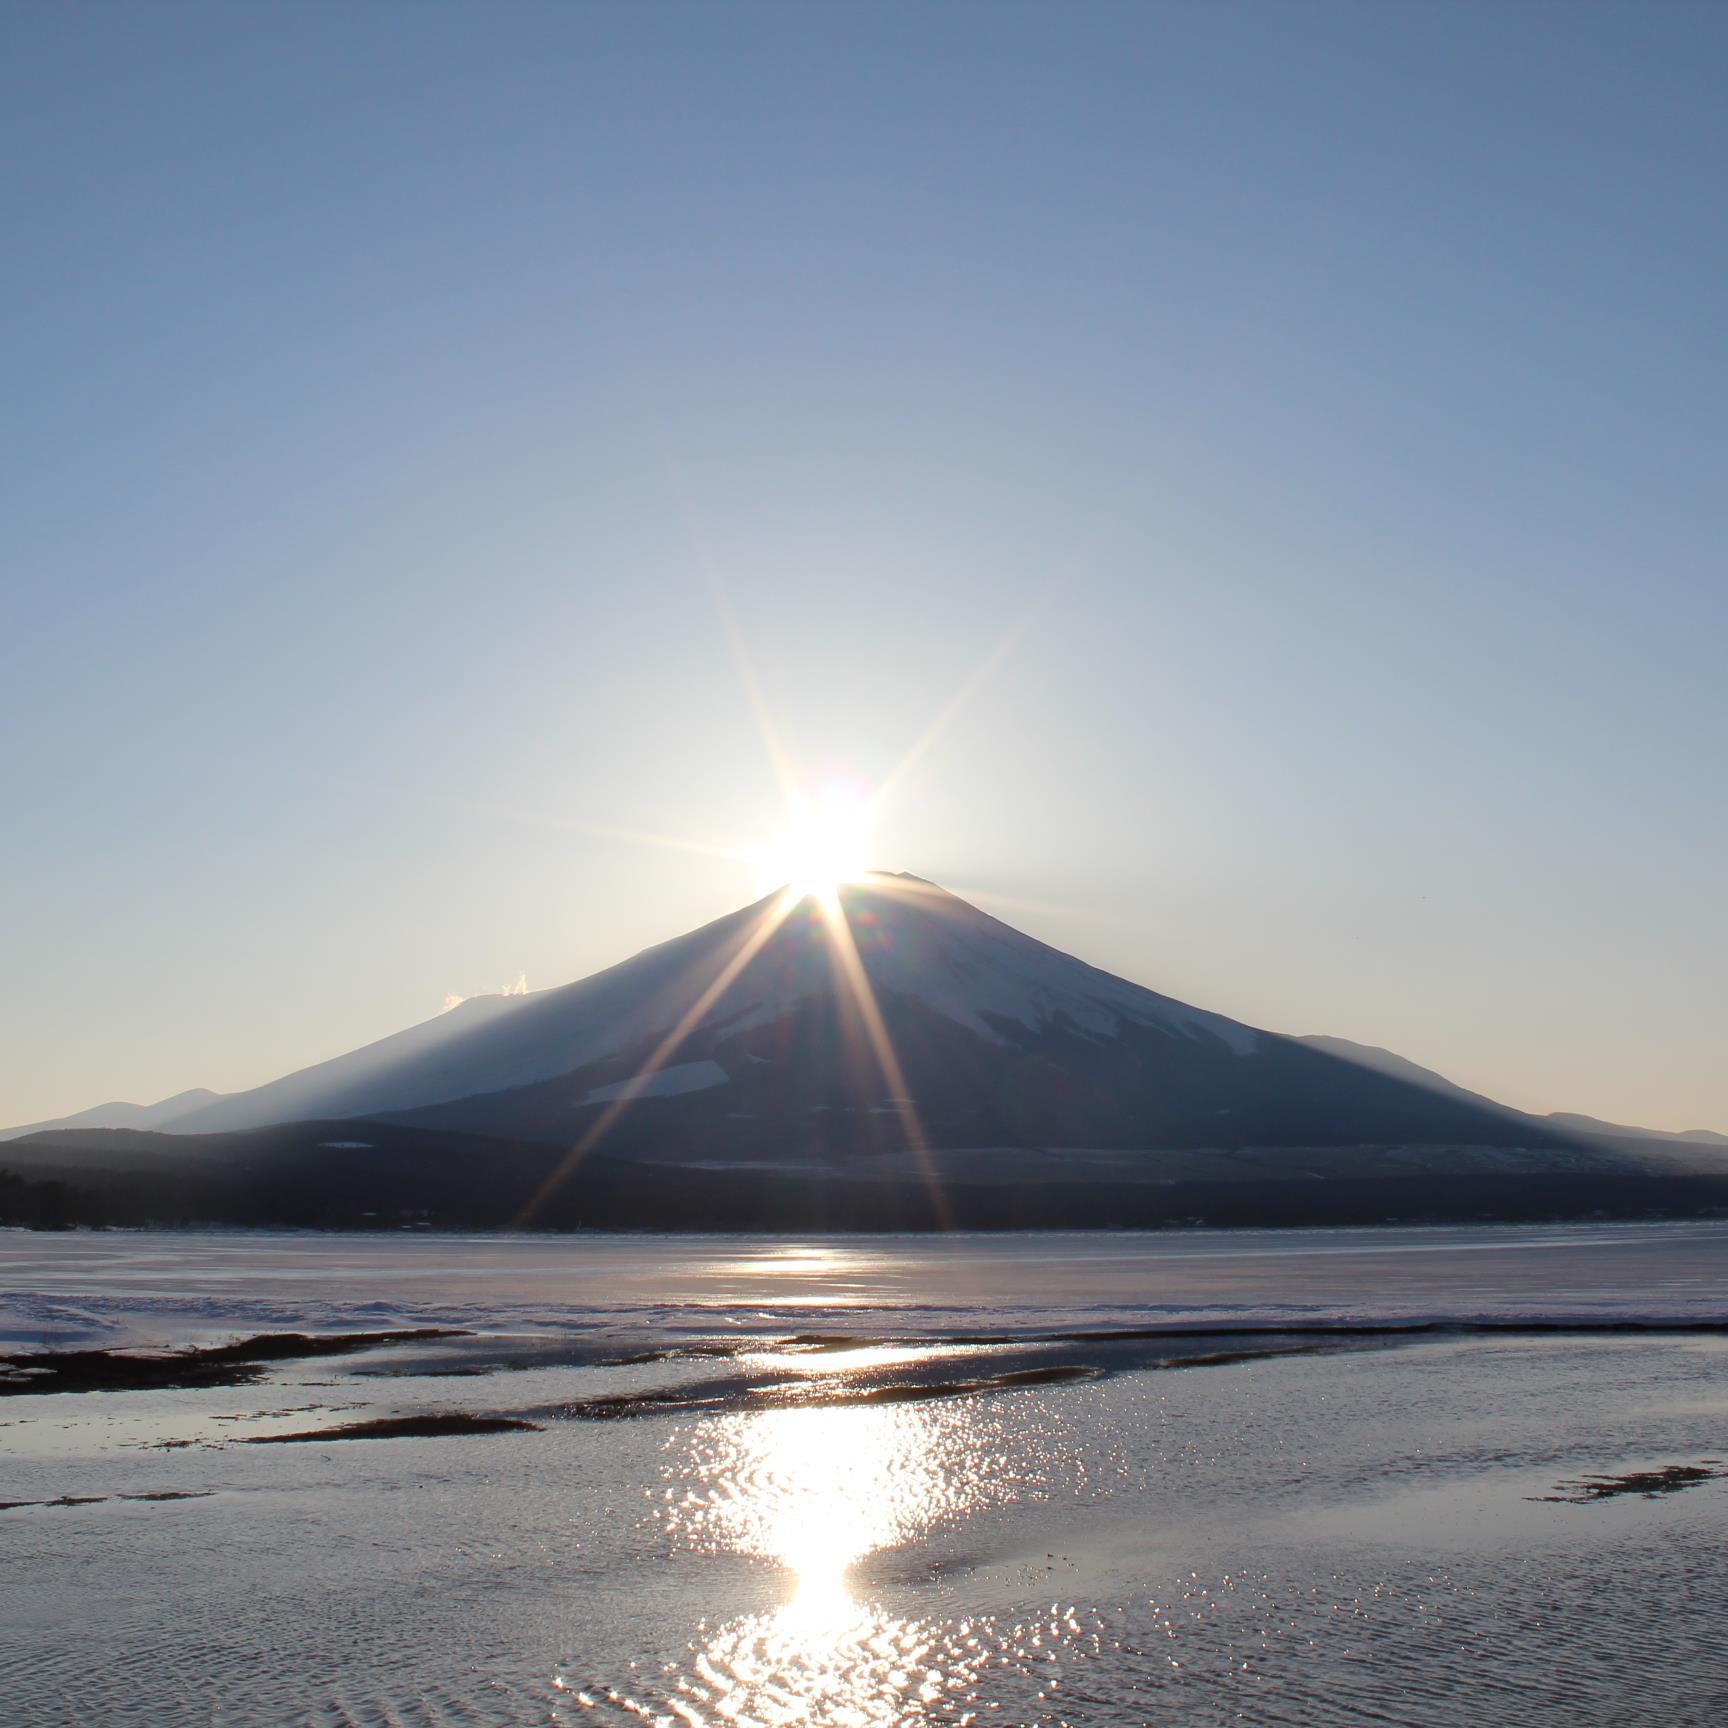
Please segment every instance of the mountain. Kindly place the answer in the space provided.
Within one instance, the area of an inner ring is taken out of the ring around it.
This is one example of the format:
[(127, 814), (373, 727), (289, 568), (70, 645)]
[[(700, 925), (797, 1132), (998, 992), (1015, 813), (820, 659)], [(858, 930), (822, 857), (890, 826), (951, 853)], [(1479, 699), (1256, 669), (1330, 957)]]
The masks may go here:
[[(651, 1096), (691, 1090), (697, 1071), (759, 1104), (792, 1077), (799, 1107), (885, 1104), (867, 1034), (840, 962), (849, 946), (906, 1062), (926, 1070), (936, 1049), (987, 1095), (1032, 1054), (1070, 1074), (1126, 1039), (1187, 1068), (1216, 1066), (1225, 1090), (1234, 1090), (1239, 1063), (1260, 1051), (1267, 1035), (1113, 977), (1013, 930), (952, 895), (913, 876), (876, 876), (839, 894), (848, 936), (837, 950), (835, 928), (813, 898), (791, 906), (779, 893), (575, 984), (523, 996), (470, 999), (446, 1015), (346, 1055), (186, 1112), (171, 1125), (179, 1132), (217, 1132), (296, 1119), (418, 1113), (430, 1125), (434, 1106), (447, 1107), (467, 1128), (508, 1126), (528, 1137), (565, 1138), (570, 1112), (599, 1103), (654, 1059), (659, 1043), (686, 1021), (672, 1071), (649, 1082)], [(954, 1090), (951, 1078), (931, 1073), (924, 1094)]]
[(149, 1132), (40, 1133), (7, 1148), (14, 1169), (125, 1183), (140, 1207), (175, 1183), (189, 1214), (326, 1222), (399, 1208), (414, 1191), (438, 1218), (499, 1223), (561, 1206), (560, 1218), (703, 1223), (828, 1218), (842, 1187), (844, 1218), (893, 1228), (941, 1191), (940, 1220), (1123, 1222), (1184, 1214), (1182, 1196), (1228, 1186), (1238, 1213), (1251, 1184), (1261, 1213), (1323, 1221), (1318, 1193), (1368, 1183), (1355, 1205), (1373, 1211), (1388, 1180), (1458, 1196), (1460, 1181), (1547, 1181), (1530, 1206), (1551, 1206), (1557, 1180), (1619, 1182), (1650, 1177), (1715, 1181), (1728, 1167), (1713, 1145), (1618, 1137), (1512, 1111), (1387, 1052), (1334, 1039), (1283, 1037), (1171, 999), (1056, 951), (916, 876), (872, 875), (827, 901), (776, 894), (574, 984), (530, 995), (473, 998), (432, 1021), (248, 1091), (154, 1107)]
[(218, 1094), (203, 1088), (195, 1088), (148, 1106), (116, 1101), (98, 1105), (64, 1118), (0, 1130), (0, 1142), (49, 1131), (88, 1128), (121, 1128), (140, 1129), (163, 1128), (218, 1098)]
[(915, 1138), (933, 1146), (1054, 1145), (1132, 1148), (1398, 1143), (1556, 1146), (1563, 1131), (1496, 1105), (1394, 1055), (1338, 1039), (1287, 1039), (1162, 996), (1040, 943), (921, 878), (879, 875), (842, 889), (835, 907), (776, 894), (577, 983), (533, 994), (470, 998), (436, 1019), (246, 1092), (181, 1099), (99, 1125), (166, 1128), (180, 1134), (226, 1133), (304, 1120), (388, 1119), (421, 1127), (561, 1145), (583, 1138), (604, 1115), (609, 1148), (755, 1156), (890, 1149)]

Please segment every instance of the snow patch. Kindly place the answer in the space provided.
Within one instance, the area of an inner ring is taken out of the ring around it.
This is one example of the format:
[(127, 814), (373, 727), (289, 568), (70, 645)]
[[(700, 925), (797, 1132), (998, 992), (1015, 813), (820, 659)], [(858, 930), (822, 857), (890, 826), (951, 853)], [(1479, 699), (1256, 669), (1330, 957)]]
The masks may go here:
[(711, 1059), (662, 1068), (645, 1078), (635, 1078), (592, 1089), (580, 1102), (585, 1105), (612, 1101), (626, 1096), (630, 1098), (669, 1097), (708, 1089), (727, 1083), (731, 1077), (721, 1065)]

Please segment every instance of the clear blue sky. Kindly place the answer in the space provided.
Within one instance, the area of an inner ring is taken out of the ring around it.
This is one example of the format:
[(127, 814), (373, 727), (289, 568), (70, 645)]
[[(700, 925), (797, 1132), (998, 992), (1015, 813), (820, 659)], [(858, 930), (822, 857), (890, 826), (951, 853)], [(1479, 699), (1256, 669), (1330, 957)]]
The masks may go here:
[(1031, 621), (922, 757), (877, 831), (879, 862), (1018, 901), (1012, 921), (1134, 979), (1265, 1026), (1380, 1042), (1523, 1106), (1728, 1129), (1728, 699), (1728, 223), (1728, 9), (1713, 4), (1208, 4), (55, 6), (17, 1), (1, 11), (0, 716), (0, 1122), (268, 1077), (435, 1013), (447, 994), (573, 978), (750, 898), (746, 867), (591, 832), (596, 827), (751, 842), (779, 825), (779, 797), (721, 620), (721, 595), (800, 772), (882, 776), (1016, 626)]

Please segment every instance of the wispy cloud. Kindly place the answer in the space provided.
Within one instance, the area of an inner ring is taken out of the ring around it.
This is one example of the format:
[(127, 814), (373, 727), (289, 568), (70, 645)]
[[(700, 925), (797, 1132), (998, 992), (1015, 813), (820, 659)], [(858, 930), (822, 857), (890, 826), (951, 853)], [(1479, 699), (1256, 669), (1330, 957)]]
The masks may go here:
[[(514, 982), (502, 985), (494, 992), (476, 992), (474, 996), (493, 995), (504, 997), (523, 997), (530, 993), (525, 972), (520, 972)], [(442, 1011), (447, 1013), (473, 997), (452, 993), (445, 996)]]

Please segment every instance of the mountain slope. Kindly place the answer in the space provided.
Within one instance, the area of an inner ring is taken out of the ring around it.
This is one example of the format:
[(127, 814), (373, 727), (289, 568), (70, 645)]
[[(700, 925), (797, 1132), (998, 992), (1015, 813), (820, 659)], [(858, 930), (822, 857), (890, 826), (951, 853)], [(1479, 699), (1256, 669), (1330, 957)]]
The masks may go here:
[(1474, 1093), (1438, 1073), (1382, 1047), (1365, 1045), (1337, 1036), (1319, 1034), (1297, 1035), (1294, 1041), (1343, 1061), (1382, 1073), (1436, 1093), (1482, 1104), (1493, 1103), (1485, 1095)]
[[(1400, 1078), (1437, 1093), (1484, 1104), (1493, 1103), (1483, 1095), (1467, 1090), (1433, 1070), (1421, 1066), (1389, 1050), (1330, 1035), (1301, 1035), (1296, 1041), (1349, 1062)], [(1604, 1139), (1644, 1139), (1679, 1142), (1705, 1147), (1728, 1148), (1728, 1135), (1702, 1129), (1669, 1131), (1616, 1123), (1575, 1112), (1554, 1112), (1532, 1119), (1545, 1123), (1560, 1132), (1593, 1141)]]

